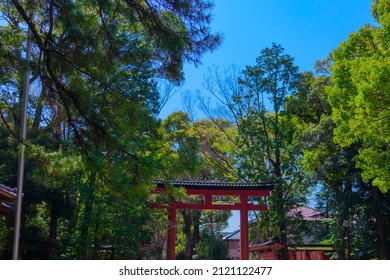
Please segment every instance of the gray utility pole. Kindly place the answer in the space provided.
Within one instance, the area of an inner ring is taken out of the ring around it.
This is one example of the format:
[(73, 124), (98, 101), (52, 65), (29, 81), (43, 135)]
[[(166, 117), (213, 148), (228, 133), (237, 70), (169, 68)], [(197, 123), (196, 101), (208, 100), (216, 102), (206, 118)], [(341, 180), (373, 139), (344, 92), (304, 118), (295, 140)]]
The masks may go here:
[(15, 224), (14, 234), (13, 251), (13, 260), (17, 260), (19, 255), (20, 228), (21, 220), (22, 204), (23, 186), (24, 176), (25, 154), (25, 144), (27, 129), (27, 116), (28, 98), (30, 83), (29, 67), (31, 52), (31, 34), (28, 26), (27, 42), (26, 51), (26, 70), (24, 78), (24, 83), (22, 101), (21, 124), (20, 138), (21, 146), (20, 154), (18, 160), (17, 183), (17, 194), (16, 203)]

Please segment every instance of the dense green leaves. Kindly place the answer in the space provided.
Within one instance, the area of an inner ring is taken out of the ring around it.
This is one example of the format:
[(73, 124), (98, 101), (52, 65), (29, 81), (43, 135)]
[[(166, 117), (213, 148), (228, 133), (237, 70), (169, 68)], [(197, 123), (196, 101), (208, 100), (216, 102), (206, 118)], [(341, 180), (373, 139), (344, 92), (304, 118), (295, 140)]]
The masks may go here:
[[(28, 65), (31, 79), (28, 132), (27, 159), (22, 236), (22, 258), (89, 258), (99, 256), (102, 244), (115, 247), (115, 258), (141, 258), (143, 253), (139, 250), (150, 239), (155, 217), (145, 210), (148, 204), (146, 197), (152, 184), (150, 179), (167, 175), (176, 163), (171, 166), (158, 155), (166, 151), (160, 146), (159, 121), (156, 117), (161, 107), (158, 83), (168, 81), (178, 85), (184, 78), (182, 67), (184, 62), (199, 63), (203, 54), (216, 48), (221, 40), (220, 35), (211, 33), (209, 27), (213, 3), (208, 1), (96, 1), (92, 0), (70, 1), (1, 1), (0, 54), (1, 128), (1, 151), (0, 182), (11, 186), (15, 185), (17, 135), (19, 129), (23, 78)], [(32, 43), (32, 61), (27, 65), (24, 50), (28, 39)], [(186, 152), (180, 152), (180, 157), (190, 163), (182, 165), (182, 172), (194, 172), (189, 165), (194, 158), (187, 158)], [(4, 232), (8, 239), (12, 234), (12, 226)], [(184, 150), (197, 156), (191, 145)], [(2, 252), (4, 257), (9, 257), (9, 247)], [(28, 28), (32, 35), (28, 38)]]
[[(232, 134), (232, 126), (228, 121), (220, 119), (211, 120), (207, 119), (202, 119), (192, 123), (188, 114), (182, 111), (171, 113), (162, 123), (161, 130), (161, 140), (159, 154), (161, 160), (163, 172), (161, 174), (163, 178), (184, 180), (207, 181), (224, 180), (233, 176), (232, 159), (231, 155), (232, 148), (226, 134), (220, 131), (219, 127), (223, 127)], [(179, 259), (192, 259), (193, 257), (197, 259), (212, 258), (213, 254), (213, 246), (215, 239), (219, 239), (220, 232), (227, 223), (228, 218), (231, 214), (230, 211), (204, 211), (180, 210), (179, 223), (184, 226), (178, 228), (177, 253)], [(206, 238), (210, 243), (206, 242)]]
[[(206, 79), (206, 89), (219, 100), (222, 108), (218, 108), (218, 113), (225, 112), (236, 128), (236, 133), (229, 138), (230, 143), (233, 147), (233, 165), (236, 170), (238, 180), (250, 182), (262, 182), (277, 181), (278, 183), (267, 202), (260, 198), (252, 198), (259, 202), (269, 204), (271, 211), (259, 213), (257, 217), (259, 221), (257, 230), (266, 232), (270, 228), (281, 238), (282, 242), (286, 243), (287, 223), (292, 223), (286, 216), (287, 211), (294, 205), (304, 202), (307, 191), (301, 175), (298, 160), (298, 156), (292, 148), (292, 137), (294, 130), (294, 125), (293, 121), (283, 108), (288, 96), (294, 93), (298, 79), (298, 69), (294, 64), (292, 57), (284, 53), (283, 47), (274, 43), (271, 47), (262, 50), (254, 66), (248, 66), (240, 74), (233, 68), (222, 74), (217, 69)], [(203, 107), (207, 113), (212, 111), (203, 105)], [(220, 129), (221, 133), (226, 130)]]
[(379, 27), (367, 25), (355, 33), (351, 34), (348, 40), (344, 42), (332, 52), (334, 64), (331, 69), (334, 85), (329, 92), (329, 99), (333, 109), (333, 117), (336, 124), (335, 135), (336, 141), (345, 147), (357, 143), (362, 143), (359, 153), (354, 159), (359, 167), (363, 170), (363, 178), (367, 180), (373, 180), (373, 184), (385, 192), (389, 191), (390, 172), (389, 165), (390, 125), (389, 121), (390, 93), (388, 85), (390, 78), (389, 40), (387, 36), (389, 32), (389, 1), (383, 0), (375, 3), (373, 7), (374, 14), (380, 25)]
[[(286, 105), (287, 111), (291, 113), (295, 119), (297, 129), (294, 134), (294, 145), (302, 156), (302, 166), (310, 183), (316, 186), (316, 206), (331, 218), (324, 221), (325, 225), (320, 236), (324, 243), (329, 243), (338, 248), (345, 248), (345, 231), (342, 225), (345, 220), (351, 220), (352, 257), (356, 259), (369, 259), (377, 256), (384, 259), (388, 258), (388, 240), (383, 236), (389, 225), (381, 218), (387, 216), (386, 206), (388, 203), (387, 196), (380, 195), (378, 188), (373, 187), (371, 183), (364, 180), (360, 169), (356, 167), (354, 160), (361, 149), (361, 143), (357, 143), (344, 147), (336, 143), (333, 132), (337, 127), (332, 118), (332, 108), (327, 101), (327, 89), (333, 86), (331, 76), (325, 75), (316, 76), (311, 73), (303, 73), (297, 93), (289, 99)], [(342, 250), (333, 253), (333, 258), (344, 258)], [(363, 243), (362, 235), (368, 236)]]

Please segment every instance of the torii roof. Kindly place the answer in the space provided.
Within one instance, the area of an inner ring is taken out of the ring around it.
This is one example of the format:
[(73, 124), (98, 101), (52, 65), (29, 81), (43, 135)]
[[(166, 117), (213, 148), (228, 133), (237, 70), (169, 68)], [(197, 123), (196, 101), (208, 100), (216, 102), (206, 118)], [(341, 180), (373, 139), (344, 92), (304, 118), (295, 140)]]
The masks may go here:
[[(186, 195), (191, 196), (203, 196), (205, 200), (201, 203), (192, 203), (174, 202), (173, 205), (178, 209), (216, 210), (261, 210), (259, 211), (267, 210), (267, 205), (255, 205), (252, 203), (248, 203), (248, 197), (253, 196), (258, 196), (267, 197), (270, 193), (270, 192), (277, 183), (273, 182), (261, 183), (233, 183), (221, 182), (179, 181), (172, 181), (154, 180), (157, 187), (157, 192), (165, 192), (168, 186), (185, 188)], [(228, 204), (213, 203), (213, 196), (240, 196), (240, 203)]]
[(174, 181), (154, 180), (155, 184), (159, 187), (165, 187), (168, 185), (176, 187), (183, 187), (187, 189), (208, 189), (231, 190), (257, 190), (261, 189), (266, 190), (272, 190), (273, 188), (278, 182), (271, 182), (249, 183), (243, 183), (239, 182), (237, 183), (226, 182), (204, 181)]

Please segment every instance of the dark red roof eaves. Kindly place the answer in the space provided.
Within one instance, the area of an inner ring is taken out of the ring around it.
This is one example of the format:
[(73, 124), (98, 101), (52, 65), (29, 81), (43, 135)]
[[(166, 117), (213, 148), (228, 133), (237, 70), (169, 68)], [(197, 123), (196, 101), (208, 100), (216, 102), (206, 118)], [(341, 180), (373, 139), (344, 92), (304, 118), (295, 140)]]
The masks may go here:
[(202, 181), (204, 182), (198, 181), (171, 181), (155, 180), (156, 187), (163, 188), (168, 185), (176, 187), (183, 187), (187, 189), (213, 189), (218, 188), (216, 189), (235, 190), (257, 190), (261, 189), (268, 190), (272, 190), (273, 188), (278, 182), (251, 183), (238, 183), (218, 182)]
[(11, 204), (3, 202), (0, 205), (0, 215), (10, 216), (14, 215), (15, 210), (15, 206)]

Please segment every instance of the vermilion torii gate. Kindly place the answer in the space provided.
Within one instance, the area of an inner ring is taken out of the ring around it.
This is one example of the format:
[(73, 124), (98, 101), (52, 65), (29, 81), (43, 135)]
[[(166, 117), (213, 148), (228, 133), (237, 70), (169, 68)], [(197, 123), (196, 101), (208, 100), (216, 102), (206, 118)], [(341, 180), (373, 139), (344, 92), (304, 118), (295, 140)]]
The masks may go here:
[[(268, 196), (273, 188), (276, 184), (275, 182), (261, 183), (236, 183), (214, 182), (171, 181), (164, 181), (156, 180), (157, 192), (165, 192), (166, 186), (179, 187), (185, 187), (186, 195), (191, 196), (203, 196), (202, 203), (175, 201), (168, 206), (168, 219), (170, 223), (168, 230), (167, 243), (167, 259), (172, 260), (176, 259), (175, 244), (176, 246), (176, 209), (207, 210), (240, 210), (240, 260), (249, 260), (248, 241), (248, 210), (258, 210), (262, 211), (267, 210), (267, 205), (255, 205), (248, 202), (248, 197), (253, 196)], [(240, 196), (240, 202), (232, 204), (221, 204), (213, 203), (212, 196)], [(155, 205), (157, 208), (162, 206)]]

